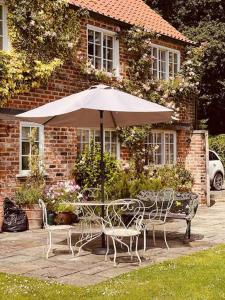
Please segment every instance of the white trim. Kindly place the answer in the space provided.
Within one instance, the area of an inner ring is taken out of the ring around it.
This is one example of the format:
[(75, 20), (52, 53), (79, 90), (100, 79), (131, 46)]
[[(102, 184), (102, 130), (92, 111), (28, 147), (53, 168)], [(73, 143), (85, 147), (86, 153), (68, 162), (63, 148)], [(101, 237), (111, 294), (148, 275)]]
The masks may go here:
[(40, 155), (42, 158), (43, 161), (44, 159), (44, 126), (36, 123), (28, 122), (20, 122), (20, 126), (19, 145), (19, 173), (17, 177), (29, 176), (30, 170), (22, 170), (22, 128), (25, 127), (34, 127), (39, 128), (39, 139), (40, 137), (39, 144)]
[[(101, 70), (103, 70), (103, 35), (105, 34), (109, 36), (113, 37), (113, 69), (115, 70), (115, 74), (117, 78), (120, 74), (120, 68), (119, 49), (119, 40), (116, 39), (116, 32), (110, 31), (103, 28), (102, 28), (87, 24), (87, 32), (86, 30), (87, 38), (87, 59), (88, 57), (88, 30), (93, 30), (93, 31), (101, 33)], [(111, 73), (109, 72), (109, 74), (113, 74)]]
[(3, 29), (2, 27), (3, 33), (2, 35), (3, 39), (3, 49), (1, 49), (6, 51), (9, 50), (9, 41), (8, 32), (7, 19), (8, 11), (7, 7), (4, 3), (4, 1), (0, 1), (0, 6), (2, 6), (2, 17)]
[(178, 72), (180, 71), (180, 67), (181, 63), (180, 64), (181, 55), (180, 51), (175, 49), (163, 46), (157, 44), (151, 43), (151, 46), (149, 47), (156, 48), (157, 50), (157, 79), (159, 79), (159, 54), (158, 50), (162, 50), (167, 51), (166, 54), (166, 80), (170, 79), (169, 78), (169, 52), (177, 54), (177, 60), (178, 58), (177, 66)]

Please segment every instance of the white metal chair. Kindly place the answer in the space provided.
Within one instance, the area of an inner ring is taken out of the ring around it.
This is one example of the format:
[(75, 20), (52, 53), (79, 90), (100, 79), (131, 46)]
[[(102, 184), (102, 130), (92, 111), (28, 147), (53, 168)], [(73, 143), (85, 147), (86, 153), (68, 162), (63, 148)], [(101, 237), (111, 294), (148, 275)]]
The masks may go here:
[(44, 204), (43, 200), (39, 199), (39, 206), (42, 208), (43, 212), (43, 221), (44, 227), (48, 232), (48, 236), (47, 243), (48, 249), (46, 255), (47, 260), (52, 247), (52, 232), (59, 231), (66, 231), (67, 233), (67, 240), (69, 248), (70, 249), (73, 256), (74, 256), (74, 252), (72, 247), (71, 238), (71, 231), (73, 228), (72, 226), (68, 225), (50, 225), (48, 224), (47, 215), (47, 211), (45, 203)]
[(153, 231), (153, 242), (154, 246), (156, 245), (155, 236), (155, 226), (163, 226), (164, 234), (164, 240), (167, 248), (169, 249), (169, 248), (166, 237), (166, 228), (167, 216), (173, 203), (174, 199), (174, 193), (173, 189), (166, 189), (159, 192), (158, 193), (156, 197), (154, 205), (148, 214), (148, 218), (147, 222), (145, 222), (144, 234), (145, 236), (149, 225), (152, 227)]
[[(124, 245), (127, 249), (127, 251), (132, 259), (132, 250), (133, 238), (136, 242), (135, 247), (135, 252), (140, 264), (141, 264), (141, 260), (138, 251), (138, 238), (141, 233), (143, 217), (145, 209), (143, 204), (140, 200), (136, 199), (120, 199), (111, 202), (107, 207), (105, 220), (103, 220), (103, 231), (106, 237), (107, 241), (107, 251), (105, 257), (106, 262), (109, 251), (109, 237), (111, 238), (113, 243), (114, 249), (114, 266), (116, 266), (117, 250), (116, 245), (117, 241), (120, 245)], [(125, 237), (129, 239), (129, 246), (124, 241)], [(126, 214), (133, 211), (132, 215)], [(128, 216), (127, 221), (126, 216)]]

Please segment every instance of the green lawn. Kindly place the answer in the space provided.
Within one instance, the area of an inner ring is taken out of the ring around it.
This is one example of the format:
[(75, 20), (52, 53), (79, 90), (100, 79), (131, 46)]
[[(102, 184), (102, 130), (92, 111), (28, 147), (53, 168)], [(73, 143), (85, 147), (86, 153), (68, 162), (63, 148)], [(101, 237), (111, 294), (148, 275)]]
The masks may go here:
[(53, 284), (43, 281), (25, 278), (26, 277), (13, 276), (0, 273), (0, 299), (30, 299), (28, 300), (37, 299), (39, 300), (44, 299), (54, 300), (59, 299), (67, 300), (65, 299), (118, 299), (116, 300), (125, 299), (131, 300), (144, 299), (173, 299), (177, 299), (181, 300), (186, 299), (211, 299), (225, 299), (225, 244), (206, 251), (199, 252), (193, 255), (184, 257), (141, 269), (116, 278), (101, 284), (84, 288), (79, 288), (67, 285)]

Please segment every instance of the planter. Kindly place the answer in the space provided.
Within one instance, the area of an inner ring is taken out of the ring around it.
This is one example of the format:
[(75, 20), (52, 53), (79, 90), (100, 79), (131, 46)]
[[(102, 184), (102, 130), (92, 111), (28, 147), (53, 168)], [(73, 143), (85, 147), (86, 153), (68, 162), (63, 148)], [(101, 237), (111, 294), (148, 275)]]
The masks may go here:
[(60, 212), (59, 214), (58, 212), (55, 218), (55, 223), (58, 225), (70, 225), (76, 221), (76, 215), (74, 213), (70, 212)]
[(26, 213), (28, 220), (28, 228), (29, 230), (36, 229), (40, 229), (42, 228), (43, 220), (43, 214), (42, 210), (39, 206), (38, 204), (32, 204), (34, 205), (30, 205), (22, 206), (22, 208)]

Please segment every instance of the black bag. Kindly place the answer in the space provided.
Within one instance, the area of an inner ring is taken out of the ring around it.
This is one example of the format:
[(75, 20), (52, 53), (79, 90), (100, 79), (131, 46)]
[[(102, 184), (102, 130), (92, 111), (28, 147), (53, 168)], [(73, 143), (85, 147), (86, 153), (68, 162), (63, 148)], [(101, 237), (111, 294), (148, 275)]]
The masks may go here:
[(4, 207), (3, 205), (4, 211), (4, 217), (3, 222), (2, 231), (9, 232), (19, 232), (24, 231), (28, 229), (28, 220), (25, 212), (11, 200), (7, 198), (5, 198), (4, 203)]

